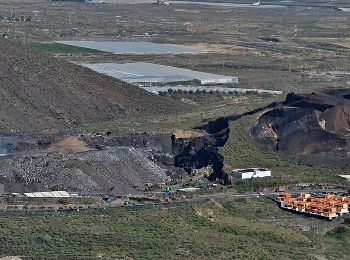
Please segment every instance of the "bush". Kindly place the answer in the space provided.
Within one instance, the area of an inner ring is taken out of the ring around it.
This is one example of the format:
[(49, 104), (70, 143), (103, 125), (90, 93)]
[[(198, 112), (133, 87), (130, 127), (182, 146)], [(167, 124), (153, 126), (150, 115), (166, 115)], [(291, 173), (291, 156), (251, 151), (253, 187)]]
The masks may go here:
[(60, 200), (59, 198), (57, 202), (60, 204), (64, 204), (65, 205), (69, 203), (67, 199), (65, 198), (60, 198)]
[(346, 225), (350, 225), (350, 217), (346, 217), (348, 218), (345, 218), (344, 222)]
[(337, 227), (333, 230), (328, 233), (328, 235), (329, 235), (336, 238), (340, 240), (344, 240), (350, 236), (350, 232), (349, 228), (342, 226), (338, 226), (340, 227)]

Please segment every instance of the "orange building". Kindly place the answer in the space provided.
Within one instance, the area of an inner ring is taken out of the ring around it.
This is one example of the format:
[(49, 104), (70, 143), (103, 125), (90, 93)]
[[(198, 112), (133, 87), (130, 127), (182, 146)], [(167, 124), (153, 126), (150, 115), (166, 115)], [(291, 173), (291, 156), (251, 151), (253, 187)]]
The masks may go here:
[(327, 218), (332, 219), (336, 218), (341, 215), (350, 213), (349, 212), (350, 197), (341, 196), (332, 194), (324, 194), (320, 197), (312, 197), (312, 195), (304, 192), (302, 192), (294, 199), (291, 194), (286, 192), (284, 192), (279, 194), (277, 198), (277, 202), (279, 202), (281, 207), (289, 210)]

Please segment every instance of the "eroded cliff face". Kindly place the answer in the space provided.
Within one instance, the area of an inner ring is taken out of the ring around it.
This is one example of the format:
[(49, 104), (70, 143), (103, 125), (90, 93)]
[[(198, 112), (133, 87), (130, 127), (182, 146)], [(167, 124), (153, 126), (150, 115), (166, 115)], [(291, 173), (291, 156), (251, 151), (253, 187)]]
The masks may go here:
[(220, 179), (225, 184), (231, 184), (227, 174), (224, 170), (224, 157), (219, 153), (219, 148), (225, 145), (230, 135), (229, 123), (245, 116), (250, 115), (275, 107), (278, 103), (272, 103), (268, 105), (239, 115), (231, 115), (213, 120), (202, 126), (196, 128), (195, 130), (199, 130), (207, 134), (191, 138), (179, 138), (173, 135), (173, 148), (175, 156), (175, 166), (183, 168), (186, 172), (190, 173), (194, 169), (198, 169), (212, 165), (213, 172), (209, 179), (212, 180)]
[[(343, 90), (335, 90), (322, 93), (303, 94), (299, 95), (292, 93), (287, 95), (286, 100), (275, 108), (267, 111), (260, 116), (256, 126), (252, 128), (252, 133), (259, 142), (270, 148), (290, 154), (309, 156), (317, 155), (318, 162), (332, 163), (331, 158), (340, 158), (345, 163), (350, 163), (350, 88)], [(334, 160), (339, 162), (339, 159)]]
[(174, 166), (182, 168), (188, 173), (191, 173), (193, 169), (199, 169), (211, 165), (214, 173), (209, 178), (210, 180), (221, 179), (225, 185), (230, 183), (228, 176), (223, 170), (224, 164), (224, 158), (219, 152), (219, 148), (225, 144), (229, 136), (229, 126), (227, 118), (219, 118), (219, 119), (212, 121), (205, 125), (197, 129), (206, 133), (201, 136), (198, 136), (186, 139), (173, 135), (172, 140), (175, 157), (175, 161)]

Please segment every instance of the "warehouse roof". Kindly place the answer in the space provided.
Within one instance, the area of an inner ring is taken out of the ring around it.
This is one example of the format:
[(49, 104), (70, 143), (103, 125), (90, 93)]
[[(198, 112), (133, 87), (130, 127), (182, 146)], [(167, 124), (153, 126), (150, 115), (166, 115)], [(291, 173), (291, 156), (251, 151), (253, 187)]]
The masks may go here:
[(139, 62), (134, 63), (128, 63), (124, 64), (112, 63), (83, 64), (82, 65), (96, 71), (127, 82), (166, 82), (185, 81), (198, 80), (203, 84), (218, 83), (239, 82), (237, 77), (219, 75), (217, 74), (207, 73), (186, 69), (169, 66), (161, 65), (151, 63)]
[(50, 192), (41, 192), (25, 193), (23, 194), (27, 197), (44, 198), (55, 198), (66, 197), (70, 197), (70, 194), (65, 191), (52, 191)]

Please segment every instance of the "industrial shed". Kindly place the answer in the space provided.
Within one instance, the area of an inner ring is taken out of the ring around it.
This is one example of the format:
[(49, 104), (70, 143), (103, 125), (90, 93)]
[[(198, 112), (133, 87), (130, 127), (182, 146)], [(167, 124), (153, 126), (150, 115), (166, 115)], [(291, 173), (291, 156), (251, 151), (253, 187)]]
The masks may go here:
[(22, 194), (26, 197), (35, 198), (56, 198), (71, 197), (70, 194), (65, 191), (53, 191), (49, 192), (40, 192), (26, 193)]
[(268, 177), (272, 176), (270, 170), (262, 168), (250, 168), (246, 169), (237, 169), (233, 171), (234, 178), (235, 177), (241, 179), (248, 179), (257, 178)]
[(170, 82), (193, 81), (202, 85), (232, 83), (238, 83), (238, 77), (221, 75), (196, 71), (192, 70), (175, 67), (142, 62), (137, 62), (135, 63), (128, 63), (124, 64), (112, 63), (82, 64), (81, 65), (96, 71), (124, 81), (130, 83), (163, 83)]
[[(199, 83), (201, 85), (218, 84), (237, 83), (238, 83), (238, 78), (236, 77), (228, 77), (215, 74), (204, 73), (209, 75), (199, 75), (198, 77), (199, 79), (194, 78), (193, 80), (195, 83)], [(214, 75), (216, 76), (213, 76)]]

